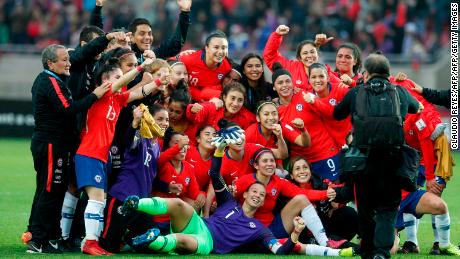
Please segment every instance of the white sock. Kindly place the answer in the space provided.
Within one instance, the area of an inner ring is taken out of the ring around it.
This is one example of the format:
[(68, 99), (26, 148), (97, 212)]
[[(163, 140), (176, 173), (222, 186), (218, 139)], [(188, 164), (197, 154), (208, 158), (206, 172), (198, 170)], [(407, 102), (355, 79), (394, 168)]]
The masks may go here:
[(63, 239), (67, 239), (69, 236), (74, 216), (76, 208), (78, 202), (78, 198), (74, 196), (70, 193), (66, 191), (61, 212), (61, 217), (60, 226), (62, 231), (62, 235)]
[(314, 244), (306, 244), (305, 254), (307, 255), (314, 256), (339, 256), (340, 249), (333, 249), (328, 247), (316, 245)]
[(450, 244), (450, 218), (449, 213), (444, 213), (446, 214), (439, 215), (435, 215), (435, 223), (436, 227), (439, 237), (439, 246), (443, 248), (448, 247)]
[(314, 207), (310, 203), (310, 205), (304, 208), (301, 212), (301, 216), (302, 218), (305, 222), (307, 228), (311, 231), (319, 245), (324, 246), (328, 245), (327, 244), (328, 239), (326, 235), (325, 230), (321, 221)]
[(108, 200), (104, 199), (103, 207), (101, 209), (99, 213), (100, 217), (99, 218), (99, 224), (97, 233), (98, 235), (96, 236), (100, 237), (101, 233), (103, 232), (104, 226), (104, 210), (106, 205), (106, 201)]
[(104, 204), (103, 202), (94, 200), (88, 200), (88, 202), (87, 206), (85, 210), (84, 216), (86, 235), (85, 239), (90, 240), (98, 240), (98, 236), (99, 222), (101, 208), (103, 208)]
[(432, 227), (434, 239), (434, 242), (439, 242), (439, 236), (436, 225), (435, 220), (435, 216), (437, 215), (431, 215), (432, 223)]
[(413, 242), (414, 244), (418, 246), (417, 231), (417, 218), (413, 215), (409, 213), (404, 213), (403, 216), (404, 223), (406, 235), (406, 240), (409, 241)]

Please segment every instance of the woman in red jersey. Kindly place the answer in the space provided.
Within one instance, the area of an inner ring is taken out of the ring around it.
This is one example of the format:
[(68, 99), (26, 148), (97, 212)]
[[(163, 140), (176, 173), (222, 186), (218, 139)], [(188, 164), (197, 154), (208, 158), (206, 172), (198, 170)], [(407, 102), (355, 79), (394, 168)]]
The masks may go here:
[[(273, 70), (273, 66), (275, 62), (279, 62), (291, 73), (294, 86), (307, 91), (311, 91), (312, 88), (308, 81), (309, 74), (308, 73), (308, 68), (312, 63), (318, 62), (319, 56), (317, 45), (313, 40), (304, 40), (297, 45), (296, 54), (296, 60), (290, 60), (280, 54), (279, 50), (284, 36), (289, 33), (289, 27), (285, 25), (279, 25), (276, 30), (276, 31), (271, 34), (266, 44), (264, 51), (264, 59), (266, 62), (268, 67)], [(340, 82), (340, 79), (331, 73), (331, 81), (336, 82)], [(316, 40), (324, 39), (326, 35), (322, 34), (318, 34)]]
[(227, 57), (228, 53), (228, 43), (226, 35), (222, 31), (217, 31), (210, 34), (206, 39), (205, 44), (205, 48), (201, 50), (189, 53), (183, 54), (178, 59), (185, 64), (189, 75), (189, 82), (191, 95), (194, 101), (203, 102), (219, 96), (221, 95), (223, 78), (233, 69)]
[[(361, 67), (362, 63), (361, 58), (361, 52), (358, 46), (352, 43), (344, 43), (339, 46), (336, 55), (336, 60), (335, 64), (336, 68), (332, 73), (339, 78), (345, 84), (351, 87), (355, 87), (359, 78), (362, 78), (362, 74), (358, 71)], [(327, 66), (329, 74), (331, 69)]]
[(313, 88), (313, 91), (315, 95), (309, 94), (305, 96), (305, 101), (311, 104), (313, 110), (321, 116), (325, 127), (330, 136), (332, 137), (339, 151), (345, 143), (345, 139), (348, 133), (351, 131), (352, 127), (350, 119), (339, 121), (335, 120), (332, 115), (334, 108), (343, 98), (350, 88), (346, 87), (343, 87), (344, 83), (336, 84), (330, 84), (326, 66), (320, 63), (314, 63), (309, 67), (310, 75), (309, 81)]
[[(175, 193), (159, 191), (154, 191), (152, 195), (165, 198), (173, 198), (177, 197), (182, 199), (194, 207), (195, 211), (200, 211), (204, 204), (206, 199), (206, 194), (200, 190), (194, 172), (194, 166), (185, 161), (186, 154), (189, 147), (189, 141), (188, 137), (182, 134), (178, 133), (169, 128), (165, 134), (163, 151), (158, 160), (158, 177), (160, 181), (170, 184), (179, 184), (179, 192)], [(161, 229), (168, 233), (169, 229), (169, 217), (165, 216), (157, 216), (153, 218), (155, 222), (159, 223)]]
[(358, 216), (355, 210), (350, 207), (330, 201), (331, 198), (335, 198), (335, 191), (328, 186), (327, 182), (311, 173), (309, 162), (305, 158), (297, 157), (291, 160), (289, 167), (290, 169), (290, 181), (301, 188), (307, 190), (322, 190), (325, 192), (329, 192), (328, 195), (329, 200), (323, 200), (315, 202), (316, 208), (325, 228), (327, 235), (333, 238), (351, 240), (358, 232)]
[[(317, 242), (322, 246), (328, 246), (333, 248), (337, 248), (345, 242), (343, 241), (338, 242), (328, 239), (325, 233), (324, 228), (318, 215), (315, 209), (307, 196), (314, 200), (324, 200), (330, 198), (334, 198), (335, 192), (331, 189), (328, 193), (324, 191), (304, 190), (286, 180), (274, 175), (276, 166), (274, 153), (269, 148), (261, 148), (252, 155), (251, 163), (256, 172), (243, 176), (236, 181), (234, 187), (237, 200), (241, 200), (242, 194), (255, 182), (261, 182), (266, 188), (266, 196), (263, 206), (258, 209), (254, 217), (260, 221), (272, 231), (275, 237), (280, 238), (288, 237), (288, 233), (290, 233), (293, 227), (291, 223), (292, 219), (299, 215), (303, 218), (307, 227), (313, 234)], [(292, 199), (283, 206), (279, 213), (274, 211), (279, 195)]]
[(289, 72), (281, 67), (280, 63), (275, 63), (272, 78), (274, 83), (274, 87), (279, 96), (279, 104), (278, 111), (281, 122), (288, 123), (297, 118), (301, 118), (303, 120), (311, 138), (311, 144), (307, 149), (296, 145), (291, 146), (290, 151), (290, 157), (302, 156), (311, 161), (313, 170), (325, 178), (333, 181), (337, 179), (339, 175), (339, 150), (334, 141), (329, 134), (325, 126), (322, 117), (315, 112), (312, 106), (306, 102), (306, 97), (310, 94), (304, 91), (300, 91), (295, 94), (291, 76)]

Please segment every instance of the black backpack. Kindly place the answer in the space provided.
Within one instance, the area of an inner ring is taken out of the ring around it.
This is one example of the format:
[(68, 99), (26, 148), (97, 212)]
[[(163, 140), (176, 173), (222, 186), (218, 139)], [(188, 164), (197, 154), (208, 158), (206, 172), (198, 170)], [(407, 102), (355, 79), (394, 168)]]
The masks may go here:
[(355, 111), (353, 114), (353, 122), (354, 132), (353, 136), (355, 145), (360, 148), (383, 148), (388, 149), (397, 148), (404, 144), (403, 123), (400, 110), (400, 99), (397, 91), (396, 86), (387, 81), (379, 80), (371, 80), (363, 86), (359, 88), (356, 99), (355, 106)]

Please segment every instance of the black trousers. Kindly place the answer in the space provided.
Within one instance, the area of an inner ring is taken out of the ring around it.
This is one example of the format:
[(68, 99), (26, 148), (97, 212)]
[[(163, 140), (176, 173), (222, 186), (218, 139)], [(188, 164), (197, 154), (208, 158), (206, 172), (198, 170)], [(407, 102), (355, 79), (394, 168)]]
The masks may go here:
[(388, 258), (390, 257), (390, 250), (393, 244), (395, 235), (395, 225), (397, 212), (401, 199), (401, 188), (399, 182), (395, 179), (396, 171), (401, 163), (399, 152), (382, 150), (370, 150), (366, 168), (364, 173), (355, 179), (356, 197), (358, 212), (360, 234), (362, 239), (361, 246), (362, 258), (371, 258), (376, 254), (381, 254)]
[(107, 194), (107, 202), (104, 213), (104, 229), (99, 240), (100, 246), (110, 252), (119, 253), (123, 240), (127, 240), (138, 235), (144, 234), (148, 230), (154, 227), (157, 227), (153, 220), (152, 216), (142, 212), (135, 211), (130, 214), (123, 216), (120, 209), (123, 204), (123, 202)]
[(33, 158), (34, 166), (36, 173), (36, 189), (30, 215), (28, 229), (32, 234), (33, 241), (41, 243), (51, 240), (61, 238), (61, 230), (60, 226), (61, 212), (64, 196), (68, 186), (69, 177), (72, 172), (74, 167), (72, 157), (72, 148), (66, 145), (61, 145), (32, 140), (31, 145), (31, 150)]

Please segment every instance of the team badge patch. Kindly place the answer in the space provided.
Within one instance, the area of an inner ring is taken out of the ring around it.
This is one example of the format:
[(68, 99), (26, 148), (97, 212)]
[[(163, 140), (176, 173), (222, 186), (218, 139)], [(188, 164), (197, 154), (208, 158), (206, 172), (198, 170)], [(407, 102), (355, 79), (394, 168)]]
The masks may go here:
[(221, 79), (225, 76), (221, 73), (220, 72), (217, 76), (218, 79), (221, 80), (223, 80)]
[(336, 99), (332, 98), (329, 100), (329, 102), (332, 106), (336, 106), (337, 102)]
[(277, 193), (277, 191), (274, 187), (271, 191), (272, 196), (275, 196)]
[(302, 111), (303, 109), (303, 105), (301, 104), (297, 104), (296, 107), (297, 112), (298, 111)]
[(62, 167), (63, 163), (62, 157), (61, 159), (60, 157), (57, 161), (57, 165), (58, 167)]
[(256, 226), (254, 222), (250, 222), (249, 225), (250, 227), (254, 229), (255, 227), (256, 229)]
[(102, 179), (103, 178), (99, 175), (96, 175), (94, 178), (97, 183), (100, 183)]
[(111, 153), (113, 154), (117, 154), (118, 152), (118, 147), (116, 146), (112, 146), (111, 149)]
[(185, 183), (188, 185), (190, 182), (190, 178), (188, 177), (185, 178)]

